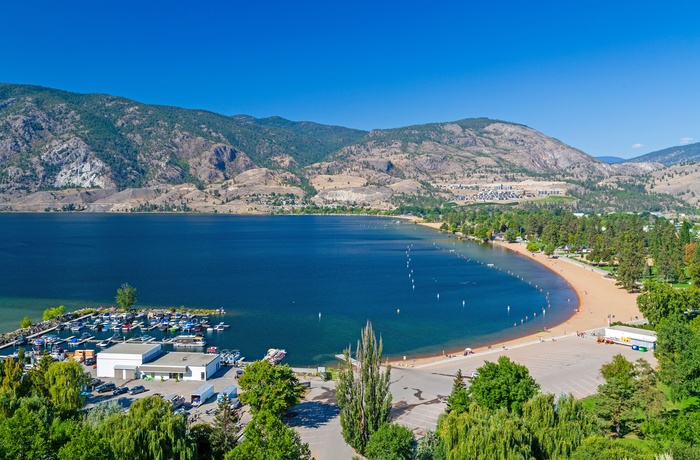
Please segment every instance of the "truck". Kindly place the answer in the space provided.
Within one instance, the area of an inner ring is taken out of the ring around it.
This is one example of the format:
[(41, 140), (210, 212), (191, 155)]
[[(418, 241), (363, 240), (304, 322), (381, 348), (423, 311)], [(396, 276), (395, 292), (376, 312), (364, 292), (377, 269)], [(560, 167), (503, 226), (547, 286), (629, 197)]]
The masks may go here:
[(183, 397), (176, 394), (168, 394), (164, 396), (163, 395), (162, 399), (170, 403), (172, 407), (172, 410), (176, 410), (184, 405), (185, 401)]
[(237, 398), (237, 387), (234, 385), (229, 385), (220, 391), (217, 396), (217, 402), (219, 402), (226, 396), (230, 402), (233, 398)]
[(191, 394), (191, 403), (193, 407), (197, 407), (203, 404), (210, 398), (214, 395), (214, 386), (210, 384), (205, 384), (196, 390)]

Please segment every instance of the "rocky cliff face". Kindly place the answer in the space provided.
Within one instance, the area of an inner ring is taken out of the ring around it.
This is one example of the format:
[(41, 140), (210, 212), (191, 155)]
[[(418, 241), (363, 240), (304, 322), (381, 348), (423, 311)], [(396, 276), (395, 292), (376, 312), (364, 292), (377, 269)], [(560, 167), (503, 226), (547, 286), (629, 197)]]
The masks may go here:
[(319, 204), (367, 204), (382, 208), (392, 208), (405, 197), (423, 194), (435, 184), (485, 178), (494, 180), (539, 178), (558, 179), (584, 179), (649, 173), (660, 166), (648, 163), (608, 165), (526, 126), (487, 119), (472, 119), (368, 132), (307, 122), (293, 122), (276, 117), (260, 119), (242, 115), (229, 117), (204, 111), (149, 105), (107, 95), (84, 95), (31, 86), (0, 84), (0, 208), (27, 210), (77, 209), (100, 211), (193, 209), (222, 212), (266, 212), (279, 205), (299, 204), (304, 196)]

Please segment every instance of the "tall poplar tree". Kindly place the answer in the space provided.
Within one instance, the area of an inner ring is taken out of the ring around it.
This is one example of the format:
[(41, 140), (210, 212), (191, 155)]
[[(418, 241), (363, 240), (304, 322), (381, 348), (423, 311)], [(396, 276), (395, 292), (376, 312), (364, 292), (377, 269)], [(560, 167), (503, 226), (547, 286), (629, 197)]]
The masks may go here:
[(361, 339), (358, 343), (355, 355), (355, 362), (351, 361), (352, 355), (350, 346), (344, 351), (345, 363), (344, 368), (340, 369), (336, 392), (340, 414), (340, 419), (343, 436), (346, 442), (358, 452), (363, 454), (370, 437), (384, 424), (389, 422), (392, 397), (389, 391), (390, 375), (390, 365), (383, 373), (380, 368), (383, 347), (381, 337), (378, 346), (370, 321), (362, 331)]

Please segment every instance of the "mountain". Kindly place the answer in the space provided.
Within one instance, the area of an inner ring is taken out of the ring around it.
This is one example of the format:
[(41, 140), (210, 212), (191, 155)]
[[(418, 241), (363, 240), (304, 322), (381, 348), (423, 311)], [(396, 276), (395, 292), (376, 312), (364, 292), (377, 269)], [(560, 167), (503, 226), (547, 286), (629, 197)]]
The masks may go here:
[(667, 167), (683, 163), (695, 163), (700, 161), (700, 143), (696, 143), (685, 145), (672, 147), (657, 151), (652, 152), (626, 161), (638, 163), (641, 162), (651, 162), (660, 163)]
[(612, 156), (596, 156), (598, 157), (594, 157), (600, 161), (610, 164), (616, 164), (628, 161), (624, 159), (624, 158)]
[[(453, 199), (452, 186), (489, 187), (498, 182), (535, 180), (531, 187), (535, 191), (543, 180), (587, 182), (646, 174), (659, 167), (648, 163), (610, 165), (524, 125), (503, 121), (479, 118), (369, 131), (287, 120), (279, 117), (257, 118), (245, 115), (227, 116), (206, 111), (145, 104), (111, 95), (73, 93), (35, 86), (0, 84), (0, 209), (118, 211), (143, 210), (194, 210), (212, 212), (265, 212), (311, 202), (320, 205), (365, 205), (384, 210), (424, 198)], [(564, 182), (551, 187), (568, 188)]]
[(0, 177), (14, 186), (31, 191), (48, 187), (115, 187), (120, 189), (150, 185), (191, 181), (204, 183), (227, 179), (254, 166), (278, 167), (280, 163), (289, 168), (306, 165), (318, 161), (337, 149), (366, 135), (364, 131), (307, 123), (295, 123), (280, 119), (257, 119), (243, 116), (229, 117), (211, 112), (143, 104), (123, 98), (93, 94), (85, 95), (34, 86), (2, 84), (0, 88)]

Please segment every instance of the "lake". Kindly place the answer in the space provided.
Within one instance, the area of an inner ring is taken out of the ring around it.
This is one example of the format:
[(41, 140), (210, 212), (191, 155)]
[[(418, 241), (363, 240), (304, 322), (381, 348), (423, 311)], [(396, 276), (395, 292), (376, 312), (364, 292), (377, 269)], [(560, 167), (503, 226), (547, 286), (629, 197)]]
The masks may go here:
[(116, 289), (125, 281), (138, 288), (138, 306), (224, 308), (227, 314), (217, 319), (231, 325), (227, 332), (206, 333), (210, 342), (222, 348), (239, 348), (249, 360), (260, 359), (270, 347), (287, 349), (286, 362), (298, 366), (327, 364), (349, 344), (355, 344), (367, 319), (383, 340), (385, 357), (429, 355), (522, 336), (567, 320), (578, 305), (576, 294), (566, 282), (545, 267), (502, 248), (462, 241), (409, 222), (375, 217), (307, 216), (242, 216), (159, 214), (5, 214), (0, 214), (0, 330), (14, 330), (25, 315), (39, 320), (44, 309), (64, 304), (67, 309), (113, 305)]

